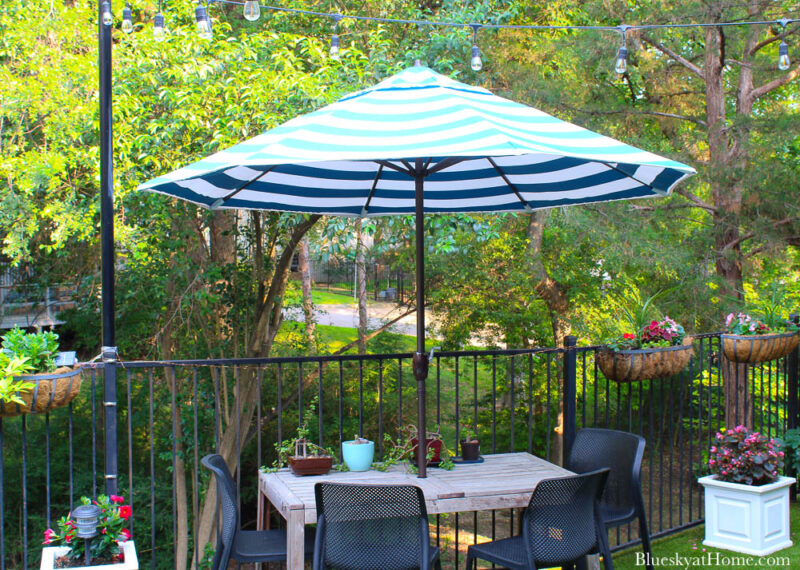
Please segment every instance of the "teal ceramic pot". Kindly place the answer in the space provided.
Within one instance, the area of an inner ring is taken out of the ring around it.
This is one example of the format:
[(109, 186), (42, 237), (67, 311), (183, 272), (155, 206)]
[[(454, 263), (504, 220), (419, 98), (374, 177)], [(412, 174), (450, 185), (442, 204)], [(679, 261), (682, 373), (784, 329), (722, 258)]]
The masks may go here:
[(366, 443), (356, 443), (353, 441), (346, 441), (342, 443), (342, 449), (343, 459), (349, 470), (355, 472), (366, 471), (370, 469), (374, 455), (374, 442), (370, 441)]

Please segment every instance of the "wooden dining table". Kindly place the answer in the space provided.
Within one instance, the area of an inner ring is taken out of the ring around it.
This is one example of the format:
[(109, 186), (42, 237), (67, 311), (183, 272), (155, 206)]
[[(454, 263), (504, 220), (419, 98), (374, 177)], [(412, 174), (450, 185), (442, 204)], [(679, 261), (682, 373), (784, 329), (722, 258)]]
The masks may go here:
[(296, 476), (287, 469), (259, 473), (258, 514), (258, 527), (262, 528), (269, 508), (274, 507), (287, 522), (287, 570), (302, 570), (304, 566), (304, 525), (317, 523), (314, 484), (324, 481), (360, 484), (404, 484), (418, 486), (423, 490), (428, 514), (452, 513), (526, 507), (533, 490), (541, 479), (570, 475), (570, 471), (526, 452), (484, 455), (482, 462), (457, 464), (452, 470), (429, 468), (426, 478), (419, 478), (404, 465), (393, 465), (387, 471), (343, 472), (333, 471), (325, 475), (313, 476)]

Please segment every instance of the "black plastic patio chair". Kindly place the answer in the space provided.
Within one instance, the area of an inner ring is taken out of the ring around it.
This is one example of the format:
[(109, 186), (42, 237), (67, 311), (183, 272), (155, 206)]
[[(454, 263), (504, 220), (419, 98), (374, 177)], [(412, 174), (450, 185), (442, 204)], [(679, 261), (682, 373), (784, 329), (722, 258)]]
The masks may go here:
[[(645, 446), (645, 439), (633, 433), (597, 428), (585, 428), (578, 431), (569, 455), (566, 468), (579, 474), (605, 467), (609, 467), (611, 471), (599, 505), (600, 516), (607, 537), (608, 528), (621, 525), (638, 519), (641, 541), (646, 557), (646, 568), (652, 570), (652, 554), (648, 529), (641, 490), (641, 469)], [(604, 558), (611, 559), (610, 549), (603, 552)]]
[[(201, 463), (212, 472), (216, 478), (217, 490), (221, 505), (222, 520), (219, 526), (219, 536), (215, 554), (212, 564), (212, 570), (226, 570), (231, 559), (240, 563), (249, 563), (285, 561), (287, 556), (286, 544), (288, 538), (284, 529), (257, 531), (248, 531), (240, 529), (240, 517), (237, 504), (235, 483), (223, 458), (218, 454), (210, 454), (202, 458)], [(306, 529), (305, 538), (305, 557), (310, 558), (313, 552), (314, 540), (314, 529)]]
[(569, 568), (581, 566), (586, 555), (602, 550), (605, 539), (600, 524), (596, 507), (608, 474), (608, 468), (588, 473), (541, 480), (535, 488), (522, 518), (522, 533), (514, 537), (468, 546), (466, 570), (477, 568), (477, 558), (515, 570), (533, 570), (537, 568), (557, 566)]
[(362, 485), (319, 482), (315, 486), (316, 507), (318, 518), (313, 569), (333, 568), (347, 570), (402, 570), (440, 568), (439, 549), (430, 545), (428, 518), (423, 494), (420, 488), (410, 485)]

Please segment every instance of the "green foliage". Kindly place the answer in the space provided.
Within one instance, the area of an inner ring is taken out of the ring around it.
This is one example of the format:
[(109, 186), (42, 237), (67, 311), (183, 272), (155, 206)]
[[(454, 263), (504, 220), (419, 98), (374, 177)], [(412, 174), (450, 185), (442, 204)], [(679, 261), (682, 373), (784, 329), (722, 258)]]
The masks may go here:
[(784, 459), (787, 472), (792, 472), (796, 474), (800, 469), (800, 428), (792, 428), (784, 432), (782, 439), (783, 444), (782, 448), (785, 454)]
[(42, 331), (34, 333), (27, 333), (17, 326), (2, 336), (2, 348), (13, 356), (24, 358), (29, 365), (33, 373), (51, 372), (55, 367), (55, 358), (59, 349), (58, 335), (51, 331)]
[(15, 380), (16, 375), (17, 376), (32, 372), (32, 367), (29, 363), (27, 357), (10, 356), (0, 351), (0, 402), (7, 403), (25, 404), (20, 395), (32, 390), (35, 384), (30, 382)]

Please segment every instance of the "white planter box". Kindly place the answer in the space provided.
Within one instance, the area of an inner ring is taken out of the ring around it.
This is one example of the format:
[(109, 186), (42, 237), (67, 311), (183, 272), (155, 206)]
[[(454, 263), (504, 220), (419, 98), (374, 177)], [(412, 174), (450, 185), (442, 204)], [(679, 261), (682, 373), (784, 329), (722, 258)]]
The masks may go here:
[(789, 523), (789, 488), (795, 479), (781, 476), (778, 481), (767, 485), (755, 486), (719, 481), (713, 476), (707, 476), (697, 480), (705, 489), (705, 545), (757, 556), (763, 556), (791, 546)]
[[(124, 555), (124, 562), (115, 564), (106, 564), (88, 567), (84, 566), (76, 568), (87, 568), (91, 570), (138, 570), (139, 566), (133, 539), (120, 544)], [(69, 547), (60, 546), (58, 547), (47, 547), (43, 548), (40, 570), (51, 570), (54, 569), (55, 559), (65, 554), (69, 551)]]

